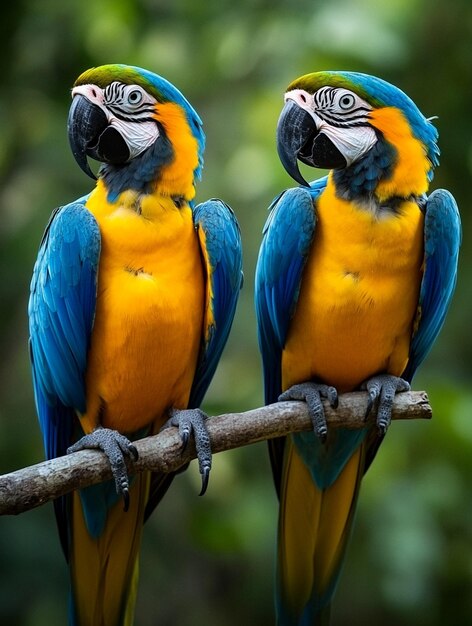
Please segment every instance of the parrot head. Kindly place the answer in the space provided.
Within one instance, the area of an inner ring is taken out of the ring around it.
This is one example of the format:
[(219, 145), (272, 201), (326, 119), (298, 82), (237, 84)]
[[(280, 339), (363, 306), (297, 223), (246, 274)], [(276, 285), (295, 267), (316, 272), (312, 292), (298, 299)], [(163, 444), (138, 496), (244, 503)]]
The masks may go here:
[(370, 192), (381, 181), (390, 177), (401, 156), (405, 171), (411, 163), (420, 163), (417, 176), (426, 182), (417, 182), (414, 187), (423, 188), (432, 177), (432, 170), (438, 162), (437, 131), (430, 121), (425, 118), (410, 98), (396, 87), (379, 78), (354, 72), (323, 71), (302, 76), (291, 83), (285, 94), (285, 104), (279, 119), (277, 129), (277, 146), (280, 159), (287, 172), (299, 183), (308, 185), (299, 170), (298, 160), (313, 167), (343, 171), (356, 170), (358, 178), (364, 172), (363, 184)]
[(141, 192), (151, 192), (158, 182), (166, 193), (194, 197), (194, 181), (200, 178), (205, 140), (200, 118), (191, 105), (173, 85), (160, 76), (137, 67), (122, 65), (105, 65), (85, 71), (76, 81), (72, 90), (72, 100), (68, 121), (68, 135), (74, 157), (84, 172), (95, 178), (87, 159), (89, 157), (103, 163), (99, 175), (115, 196), (129, 188)]

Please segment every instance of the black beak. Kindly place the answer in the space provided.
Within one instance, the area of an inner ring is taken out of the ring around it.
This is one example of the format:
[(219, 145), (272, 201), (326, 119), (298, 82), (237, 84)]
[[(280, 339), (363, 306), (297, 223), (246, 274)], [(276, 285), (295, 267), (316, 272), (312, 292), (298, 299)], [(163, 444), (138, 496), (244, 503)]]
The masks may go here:
[(302, 185), (310, 186), (300, 173), (298, 165), (298, 156), (304, 145), (318, 133), (315, 122), (308, 112), (301, 108), (292, 100), (287, 100), (279, 118), (277, 129), (277, 148), (280, 160), (287, 172), (291, 177)]
[(309, 186), (299, 171), (298, 160), (312, 167), (326, 169), (338, 169), (347, 167), (346, 158), (333, 142), (323, 131), (318, 129), (314, 120), (308, 112), (289, 99), (286, 103), (280, 116), (277, 128), (277, 149), (282, 163), (290, 176), (303, 185)]
[(99, 138), (102, 133), (108, 126), (108, 121), (104, 112), (96, 105), (90, 102), (85, 96), (78, 94), (73, 97), (68, 119), (68, 136), (72, 152), (78, 164), (85, 173), (95, 180), (96, 178), (89, 165), (86, 157), (98, 158), (97, 151)]
[(68, 132), (69, 140), (73, 154), (78, 164), (85, 173), (94, 179), (96, 179), (87, 161), (87, 156), (99, 161), (115, 165), (121, 165), (127, 162), (130, 156), (129, 149), (123, 137), (117, 129), (109, 125), (107, 117), (104, 111), (81, 94), (74, 95), (70, 109), (68, 121)]

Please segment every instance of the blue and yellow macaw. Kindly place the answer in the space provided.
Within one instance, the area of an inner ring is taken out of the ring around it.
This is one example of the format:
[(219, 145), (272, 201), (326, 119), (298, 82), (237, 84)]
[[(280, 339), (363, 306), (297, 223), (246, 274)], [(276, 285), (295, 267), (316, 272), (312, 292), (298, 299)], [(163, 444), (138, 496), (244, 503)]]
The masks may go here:
[[(266, 403), (294, 399), (307, 401), (314, 431), (297, 434), (269, 443), (273, 473), (280, 500), (276, 584), (276, 609), (278, 626), (304, 626), (329, 623), (329, 610), (352, 525), (360, 483), (388, 427), (395, 393), (408, 389), (414, 373), (427, 354), (442, 327), (455, 285), (461, 230), (457, 205), (449, 192), (440, 189), (426, 195), (439, 154), (436, 129), (401, 90), (378, 78), (358, 73), (332, 71), (305, 75), (289, 84), (277, 130), (278, 153), (286, 171), (303, 186), (282, 192), (274, 201), (265, 228), (256, 271), (256, 303), (260, 347), (262, 353)], [(336, 407), (338, 394), (361, 388), (367, 389), (369, 396), (367, 411), (378, 401), (377, 423), (358, 430), (327, 429), (321, 398)], [(297, 160), (314, 167), (331, 170), (327, 176), (309, 185), (301, 175)]]
[(210, 383), (230, 330), (241, 285), (241, 244), (238, 224), (231, 208), (217, 199), (194, 206), (195, 183), (200, 177), (205, 139), (199, 115), (171, 83), (149, 71), (125, 65), (106, 65), (85, 71), (74, 84), (68, 126), (71, 149), (81, 169), (94, 177), (86, 157), (102, 162), (95, 188), (90, 194), (55, 210), (46, 229), (33, 273), (29, 306), (31, 357), (36, 404), (48, 459), (83, 448), (100, 448), (107, 454), (115, 480), (58, 499), (55, 509), (62, 546), (70, 566), (71, 587), (70, 624), (76, 626), (115, 626), (132, 624), (138, 573), (138, 555), (142, 525), (169, 486), (173, 475), (140, 474), (129, 480), (124, 459), (138, 454), (131, 440), (158, 431), (166, 422), (179, 427), (184, 445), (192, 433), (195, 437), (204, 493), (211, 465), (211, 452), (203, 414), (198, 408)]

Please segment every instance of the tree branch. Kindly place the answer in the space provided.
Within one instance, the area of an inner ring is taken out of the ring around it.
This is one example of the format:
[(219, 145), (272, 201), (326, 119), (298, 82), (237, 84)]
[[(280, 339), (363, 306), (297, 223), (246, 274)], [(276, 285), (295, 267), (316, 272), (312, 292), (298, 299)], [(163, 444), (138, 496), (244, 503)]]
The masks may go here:
[[(105, 456), (100, 451), (86, 450), (44, 462), (0, 476), (0, 515), (17, 514), (38, 506), (74, 490), (111, 479), (111, 472)], [(283, 402), (240, 413), (225, 414), (209, 418), (207, 423), (212, 445), (213, 454), (295, 432), (310, 430), (311, 424), (305, 402)], [(175, 471), (196, 457), (193, 442), (183, 452), (176, 428), (170, 428), (158, 434), (135, 442), (139, 453), (138, 462), (129, 465), (130, 474), (147, 470), (165, 473)], [(343, 427), (355, 429), (365, 425), (364, 416), (367, 404), (367, 395), (364, 391), (340, 395), (338, 408), (334, 410), (325, 403), (325, 413), (329, 428)], [(421, 391), (398, 394), (395, 399), (392, 419), (429, 419), (433, 415), (426, 392)], [(369, 422), (376, 418), (372, 416)]]

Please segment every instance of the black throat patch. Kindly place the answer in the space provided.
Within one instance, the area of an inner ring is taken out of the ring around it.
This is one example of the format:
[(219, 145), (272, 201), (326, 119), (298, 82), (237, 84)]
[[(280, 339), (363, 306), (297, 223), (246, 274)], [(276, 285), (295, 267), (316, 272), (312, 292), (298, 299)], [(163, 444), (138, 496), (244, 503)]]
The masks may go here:
[(394, 166), (397, 159), (397, 150), (380, 136), (375, 144), (363, 158), (346, 168), (335, 170), (333, 177), (338, 197), (348, 200), (357, 200), (361, 202), (366, 201), (371, 202), (376, 188), (379, 183), (389, 179), (392, 175)]

